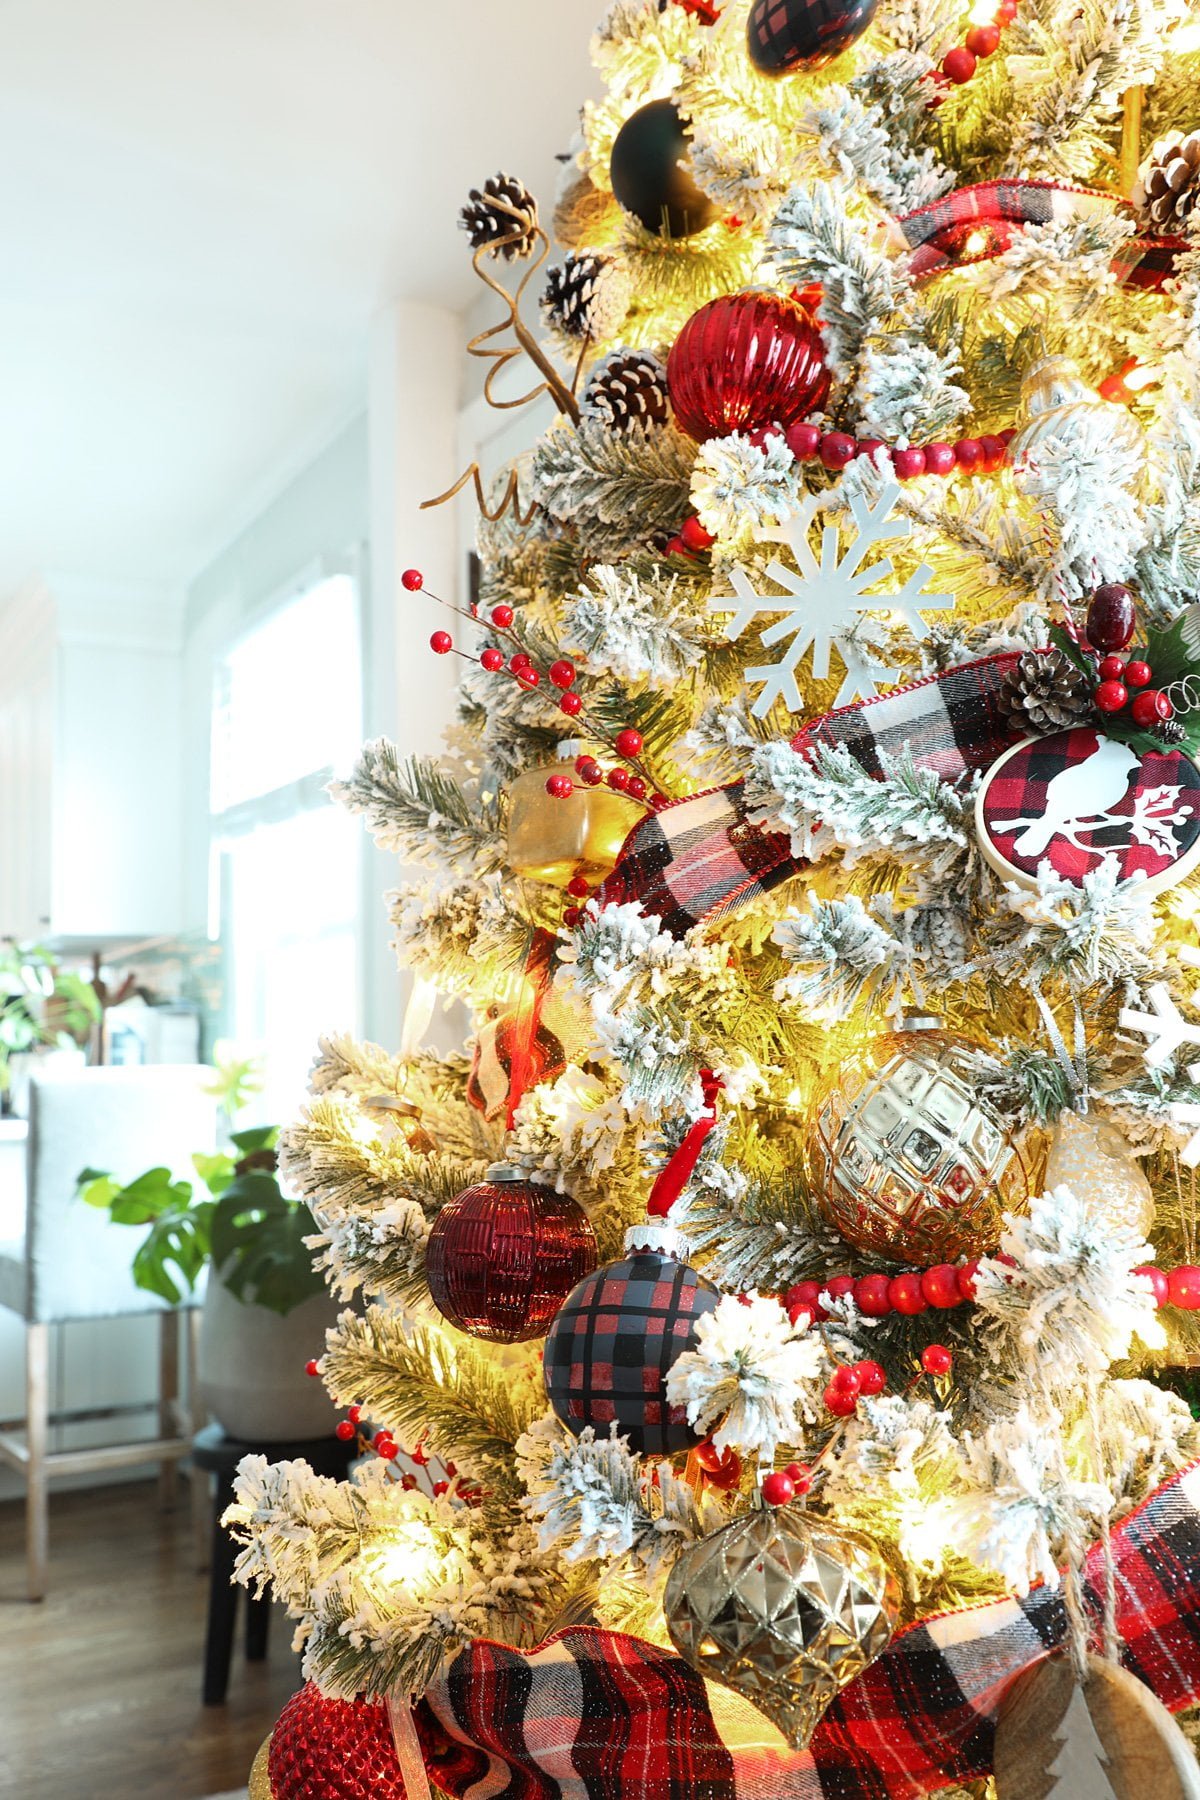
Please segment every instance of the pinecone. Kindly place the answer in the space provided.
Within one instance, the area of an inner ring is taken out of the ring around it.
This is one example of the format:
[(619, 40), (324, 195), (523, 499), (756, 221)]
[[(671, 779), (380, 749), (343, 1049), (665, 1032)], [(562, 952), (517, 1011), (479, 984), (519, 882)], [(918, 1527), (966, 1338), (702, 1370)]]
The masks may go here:
[(1185, 728), (1179, 719), (1174, 717), (1166, 720), (1161, 720), (1151, 727), (1151, 735), (1165, 745), (1173, 746), (1182, 742), (1185, 736)]
[(1093, 713), (1094, 680), (1077, 667), (1065, 653), (1055, 647), (1043, 652), (1025, 651), (1005, 678), (998, 697), (999, 707), (1015, 727), (1046, 735), (1078, 724)]
[(612, 335), (625, 317), (632, 295), (632, 285), (627, 270), (613, 258), (585, 250), (568, 254), (561, 263), (550, 266), (540, 304), (548, 325), (565, 338), (576, 341), (601, 340)]
[(501, 172), (485, 181), (483, 188), (470, 190), (468, 204), (461, 209), (459, 224), (468, 235), (473, 251), (487, 246), (507, 260), (524, 259), (532, 254), (536, 242), (534, 234), (538, 224), (537, 200), (519, 180)]
[(620, 348), (612, 352), (599, 363), (590, 378), (583, 396), (584, 412), (601, 420), (612, 430), (624, 432), (637, 425), (660, 426), (667, 424), (669, 416), (666, 367), (653, 352)]
[(1130, 201), (1140, 224), (1159, 235), (1177, 234), (1182, 231), (1200, 196), (1200, 129), (1183, 136), (1169, 135), (1157, 141), (1141, 165)]

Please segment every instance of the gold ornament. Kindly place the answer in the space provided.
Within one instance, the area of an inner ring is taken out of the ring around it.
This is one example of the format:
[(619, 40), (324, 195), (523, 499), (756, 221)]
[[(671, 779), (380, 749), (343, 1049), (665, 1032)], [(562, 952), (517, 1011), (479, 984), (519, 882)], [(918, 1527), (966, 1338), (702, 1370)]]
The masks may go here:
[(1059, 437), (1097, 407), (1105, 409), (1107, 435), (1118, 444), (1134, 450), (1142, 444), (1142, 431), (1126, 408), (1108, 403), (1083, 380), (1075, 362), (1067, 356), (1053, 356), (1034, 366), (1022, 380), (1022, 396), (1028, 421), (1010, 445), (1009, 460), (1019, 475), (1022, 466), (1046, 440)]
[(989, 1251), (999, 1239), (1003, 1211), (1018, 1209), (1028, 1197), (1029, 1174), (1021, 1154), (999, 1116), (978, 1093), (979, 1071), (970, 1054), (980, 1047), (939, 1027), (936, 1019), (919, 1014), (906, 1019), (904, 1029), (878, 1038), (821, 1104), (815, 1124), (816, 1180), (824, 1213), (841, 1235), (852, 1245), (910, 1263), (934, 1263)]
[[(576, 874), (597, 881), (613, 870), (626, 837), (645, 812), (645, 808), (603, 784), (591, 788), (581, 784), (571, 761), (562, 761), (522, 773), (509, 787), (508, 864), (515, 873), (565, 889)], [(545, 790), (548, 777), (563, 773), (573, 781), (573, 790), (566, 799), (555, 798)]]
[(1067, 1186), (1107, 1224), (1133, 1227), (1145, 1237), (1154, 1223), (1155, 1209), (1151, 1184), (1117, 1127), (1098, 1117), (1066, 1111), (1061, 1114), (1052, 1137), (1045, 1175), (1046, 1189)]
[(249, 1779), (248, 1800), (272, 1800), (268, 1766), (271, 1740), (270, 1734), (260, 1748), (256, 1756)]
[(887, 1646), (899, 1615), (900, 1593), (895, 1576), (867, 1540), (808, 1515), (802, 1507), (790, 1506), (746, 1513), (677, 1558), (665, 1588), (664, 1609), (671, 1642), (687, 1662), (707, 1678), (724, 1684), (755, 1704), (778, 1728), (794, 1749), (805, 1748), (825, 1711), (840, 1689), (865, 1669)]

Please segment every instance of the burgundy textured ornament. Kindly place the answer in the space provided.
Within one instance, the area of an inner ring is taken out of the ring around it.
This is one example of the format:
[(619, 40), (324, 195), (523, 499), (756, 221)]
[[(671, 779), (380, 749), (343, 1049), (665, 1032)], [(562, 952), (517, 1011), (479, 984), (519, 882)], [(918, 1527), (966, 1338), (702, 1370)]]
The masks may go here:
[(785, 428), (821, 405), (830, 386), (820, 334), (806, 308), (790, 298), (759, 290), (719, 297), (705, 305), (687, 322), (670, 352), (666, 373), (670, 400), (679, 427), (697, 442), (775, 423)]
[(442, 1208), (426, 1246), (426, 1274), (433, 1302), (453, 1325), (475, 1337), (509, 1344), (543, 1336), (570, 1291), (597, 1266), (595, 1234), (586, 1213), (572, 1198), (527, 1180), (510, 1165), (494, 1164), (483, 1182), (471, 1186)]
[(369, 1794), (372, 1800), (405, 1800), (406, 1791), (386, 1709), (382, 1704), (364, 1700), (349, 1702), (325, 1699), (311, 1681), (290, 1698), (274, 1728), (267, 1757), (270, 1800), (358, 1800)]
[(830, 62), (867, 30), (877, 10), (878, 0), (755, 0), (747, 21), (747, 42), (750, 59), (760, 72), (770, 75), (783, 75), (798, 67), (816, 68)]

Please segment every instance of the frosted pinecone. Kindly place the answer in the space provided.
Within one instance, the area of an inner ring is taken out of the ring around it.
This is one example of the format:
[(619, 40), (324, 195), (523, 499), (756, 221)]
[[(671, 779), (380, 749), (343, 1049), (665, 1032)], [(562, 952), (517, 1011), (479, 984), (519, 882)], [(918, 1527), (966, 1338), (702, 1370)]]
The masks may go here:
[(1142, 164), (1131, 196), (1131, 202), (1140, 224), (1159, 235), (1170, 235), (1182, 232), (1200, 194), (1200, 129), (1183, 136), (1172, 134), (1157, 141)]
[(482, 189), (471, 189), (467, 205), (460, 210), (459, 226), (467, 233), (473, 251), (487, 246), (507, 260), (524, 259), (531, 255), (536, 245), (535, 233), (538, 223), (538, 202), (521, 181), (504, 173), (499, 173), (485, 181)]
[(1095, 679), (1079, 669), (1062, 650), (1052, 648), (1046, 651), (1025, 651), (1003, 681), (998, 698), (1000, 708), (1015, 727), (1046, 735), (1078, 724), (1093, 715)]
[(632, 284), (627, 269), (614, 258), (587, 250), (568, 254), (561, 262), (550, 267), (540, 304), (547, 324), (562, 337), (576, 342), (602, 340), (613, 335), (627, 314), (632, 294)]
[(666, 366), (652, 352), (620, 348), (612, 352), (600, 362), (592, 374), (583, 395), (583, 410), (589, 415), (601, 420), (612, 430), (625, 431), (636, 425), (661, 426), (667, 424), (669, 413)]

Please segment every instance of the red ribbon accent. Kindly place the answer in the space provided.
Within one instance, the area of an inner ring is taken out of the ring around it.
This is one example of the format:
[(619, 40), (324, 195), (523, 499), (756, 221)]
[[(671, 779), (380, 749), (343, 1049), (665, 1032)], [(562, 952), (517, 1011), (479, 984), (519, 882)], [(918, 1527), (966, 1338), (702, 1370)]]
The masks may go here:
[(511, 1044), (510, 1078), (506, 1119), (506, 1128), (512, 1130), (516, 1111), (529, 1086), (534, 1064), (533, 1051), (550, 982), (550, 973), (556, 941), (552, 933), (539, 927), (533, 935), (524, 970)]
[(700, 1075), (706, 1111), (691, 1127), (655, 1180), (647, 1204), (648, 1217), (665, 1218), (694, 1171), (702, 1146), (716, 1122), (716, 1098), (724, 1086), (723, 1080), (710, 1069), (703, 1069)]

